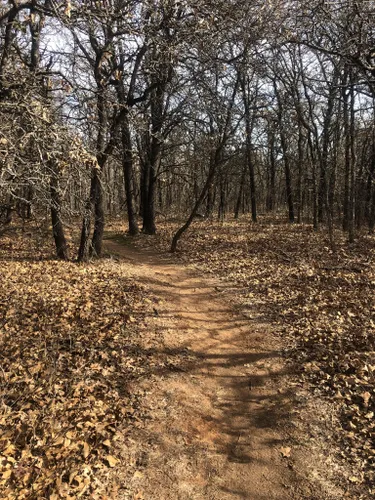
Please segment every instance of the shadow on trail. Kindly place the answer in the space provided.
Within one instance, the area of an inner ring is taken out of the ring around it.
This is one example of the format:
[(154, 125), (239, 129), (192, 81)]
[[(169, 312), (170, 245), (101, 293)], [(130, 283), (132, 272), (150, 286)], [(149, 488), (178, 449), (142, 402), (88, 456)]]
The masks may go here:
[[(176, 273), (176, 262), (169, 256), (162, 258), (147, 252), (138, 253), (135, 249), (126, 249), (128, 257), (123, 262), (133, 261), (152, 268), (152, 275), (139, 276), (140, 283), (164, 301), (155, 314), (156, 329), (163, 335), (168, 332), (169, 337), (182, 339), (177, 348), (161, 347), (145, 349), (141, 353), (151, 359), (159, 359), (160, 363), (148, 370), (147, 377), (178, 379), (193, 389), (197, 386), (198, 391), (208, 387), (211, 392), (209, 397), (213, 407), (212, 414), (207, 414), (197, 401), (188, 394), (179, 395), (187, 421), (176, 431), (186, 443), (185, 452), (194, 457), (197, 449), (208, 450), (223, 456), (229, 468), (237, 467), (240, 475), (247, 471), (250, 464), (272, 470), (276, 464), (271, 462), (279, 452), (268, 455), (259, 451), (265, 448), (276, 450), (283, 445), (275, 429), (287, 425), (290, 418), (292, 397), (283, 387), (282, 379), (288, 375), (285, 365), (280, 362), (280, 353), (270, 340), (269, 324), (252, 322), (233, 309), (211, 283), (210, 278), (201, 280), (202, 288), (195, 272), (181, 268), (181, 276)], [(239, 488), (241, 479), (232, 490), (227, 484), (220, 486), (223, 497), (250, 498), (246, 489)], [(259, 495), (251, 496), (251, 500), (262, 500), (266, 498), (290, 498), (286, 490), (282, 497), (268, 497), (259, 491)], [(155, 434), (154, 441), (163, 447), (161, 437)], [(171, 400), (176, 397), (177, 392), (172, 394)]]

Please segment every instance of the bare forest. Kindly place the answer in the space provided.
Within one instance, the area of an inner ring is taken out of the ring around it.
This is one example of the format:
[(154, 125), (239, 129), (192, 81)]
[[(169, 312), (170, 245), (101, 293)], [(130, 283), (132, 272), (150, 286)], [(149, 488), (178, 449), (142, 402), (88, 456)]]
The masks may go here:
[(375, 0), (0, 0), (0, 497), (8, 500), (43, 499), (222, 500), (240, 498), (252, 500), (305, 500), (372, 499), (375, 489)]

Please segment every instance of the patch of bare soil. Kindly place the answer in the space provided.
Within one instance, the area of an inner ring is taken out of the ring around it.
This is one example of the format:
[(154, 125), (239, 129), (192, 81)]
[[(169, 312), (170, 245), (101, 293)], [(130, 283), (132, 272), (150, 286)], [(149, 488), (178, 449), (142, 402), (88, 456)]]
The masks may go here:
[(320, 450), (309, 447), (308, 437), (300, 433), (297, 427), (299, 402), (294, 389), (289, 383), (291, 376), (281, 355), (282, 347), (280, 338), (267, 321), (258, 318), (250, 320), (234, 309), (230, 297), (216, 279), (199, 276), (192, 268), (182, 266), (173, 259), (159, 256), (153, 252), (132, 248), (112, 239), (106, 242), (107, 250), (129, 266), (138, 281), (161, 300), (154, 312), (154, 322), (147, 327), (158, 330), (163, 339), (163, 349), (169, 361), (175, 356), (181, 362), (174, 364), (171, 360), (165, 370), (158, 370), (142, 383), (150, 418), (146, 424), (133, 435), (132, 442), (128, 442), (129, 454), (138, 449), (138, 468), (126, 490), (119, 491), (116, 498), (151, 499), (211, 499), (219, 500), (241, 498), (253, 500), (286, 499), (337, 499), (346, 494), (319, 471)]

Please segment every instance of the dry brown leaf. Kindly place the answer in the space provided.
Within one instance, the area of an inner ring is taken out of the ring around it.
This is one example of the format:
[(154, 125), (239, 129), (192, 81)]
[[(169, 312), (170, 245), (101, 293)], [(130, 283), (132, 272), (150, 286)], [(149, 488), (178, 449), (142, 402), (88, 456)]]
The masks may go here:
[(371, 394), (369, 392), (365, 392), (361, 394), (362, 399), (363, 399), (365, 407), (366, 405), (367, 407), (371, 398)]
[(108, 463), (109, 467), (115, 467), (119, 462), (120, 461), (111, 455), (107, 455), (105, 458), (106, 462)]
[(282, 447), (281, 449), (280, 447), (280, 452), (283, 457), (285, 458), (289, 458), (291, 454), (291, 448), (289, 447)]
[(86, 459), (88, 456), (90, 452), (90, 447), (88, 443), (86, 441), (83, 446), (83, 457)]
[(352, 483), (361, 483), (362, 481), (361, 479), (355, 476), (351, 476), (350, 478), (349, 476), (349, 481)]
[(12, 475), (12, 471), (13, 473), (12, 469), (7, 469), (9, 470), (5, 470), (2, 474), (2, 479), (4, 480), (8, 480)]

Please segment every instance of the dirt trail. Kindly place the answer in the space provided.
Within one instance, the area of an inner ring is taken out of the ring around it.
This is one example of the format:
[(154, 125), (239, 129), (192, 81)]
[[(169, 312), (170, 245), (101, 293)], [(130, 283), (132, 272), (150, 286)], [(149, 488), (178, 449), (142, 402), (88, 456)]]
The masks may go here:
[(167, 372), (146, 383), (148, 404), (156, 408), (140, 439), (149, 445), (149, 452), (143, 463), (144, 471), (134, 479), (134, 491), (139, 491), (133, 498), (172, 500), (206, 499), (219, 500), (241, 498), (255, 500), (320, 499), (325, 497), (313, 493), (305, 480), (295, 472), (294, 464), (282, 455), (280, 449), (286, 446), (283, 430), (287, 423), (292, 402), (283, 382), (285, 366), (280, 357), (277, 339), (270, 330), (270, 325), (247, 319), (234, 312), (224, 287), (213, 279), (200, 276), (193, 270), (151, 253), (130, 248), (115, 241), (107, 241), (106, 248), (129, 264), (136, 277), (153, 293), (162, 298), (163, 302), (156, 313), (155, 324), (162, 334), (165, 350), (169, 353), (186, 354), (191, 361), (186, 370)]

